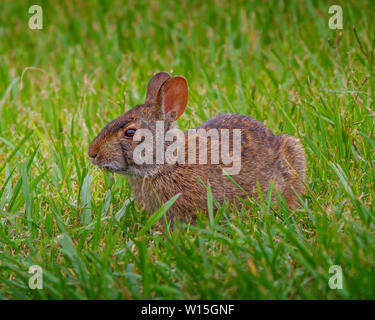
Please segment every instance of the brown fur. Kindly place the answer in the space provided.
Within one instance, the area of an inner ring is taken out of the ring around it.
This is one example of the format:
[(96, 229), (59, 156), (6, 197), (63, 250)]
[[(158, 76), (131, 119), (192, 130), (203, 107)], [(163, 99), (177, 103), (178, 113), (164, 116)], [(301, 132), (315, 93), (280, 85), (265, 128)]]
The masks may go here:
[[(221, 162), (217, 164), (190, 164), (184, 163), (171, 165), (165, 164), (136, 165), (132, 159), (132, 152), (138, 143), (124, 136), (124, 132), (130, 128), (147, 128), (155, 133), (155, 120), (166, 120), (166, 126), (165, 131), (176, 126), (174, 122), (183, 112), (186, 106), (187, 98), (187, 89), (186, 82), (183, 77), (171, 77), (165, 72), (156, 75), (149, 81), (146, 103), (132, 109), (106, 126), (90, 145), (89, 155), (93, 163), (119, 173), (127, 175), (132, 188), (132, 193), (136, 201), (144, 206), (147, 212), (153, 213), (164, 203), (178, 193), (182, 194), (167, 214), (169, 219), (180, 218), (194, 218), (198, 210), (207, 211), (206, 190), (199, 180), (211, 186), (214, 198), (221, 204), (226, 200), (241, 205), (237, 197), (245, 197), (249, 195), (255, 199), (258, 198), (257, 181), (264, 197), (268, 191), (271, 181), (274, 183), (274, 189), (282, 193), (289, 207), (293, 209), (298, 206), (298, 199), (295, 193), (299, 194), (303, 193), (305, 175), (305, 161), (304, 150), (296, 138), (285, 135), (274, 136), (262, 123), (244, 115), (228, 114), (219, 115), (202, 124), (199, 128), (206, 130), (213, 128), (221, 129), (241, 129), (241, 170), (239, 174), (231, 177), (244, 189), (239, 189), (227, 176), (222, 174), (222, 169), (226, 166)], [(213, 140), (209, 138), (208, 155)], [(187, 142), (187, 133), (184, 138)]]

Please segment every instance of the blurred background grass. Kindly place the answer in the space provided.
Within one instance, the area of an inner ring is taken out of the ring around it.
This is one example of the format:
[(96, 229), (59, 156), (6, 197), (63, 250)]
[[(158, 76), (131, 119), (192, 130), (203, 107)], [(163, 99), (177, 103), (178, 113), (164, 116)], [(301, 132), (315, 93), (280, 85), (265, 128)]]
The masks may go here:
[[(375, 298), (374, 157), (374, 34), (375, 3), (371, 1), (180, 1), (6, 1), (0, 4), (0, 298), (73, 298), (152, 298), (279, 299)], [(286, 133), (300, 137), (306, 150), (308, 165), (307, 194), (301, 200), (301, 208), (294, 212), (283, 209), (273, 214), (267, 201), (247, 212), (223, 207), (213, 223), (201, 215), (197, 227), (181, 225), (171, 233), (139, 232), (147, 223), (147, 216), (132, 202), (126, 178), (103, 173), (90, 165), (87, 156), (88, 144), (105, 124), (144, 99), (147, 82), (154, 73), (162, 70), (186, 76), (190, 87), (189, 105), (179, 124), (184, 129), (197, 126), (218, 112), (236, 112), (249, 115), (266, 124), (275, 134)], [(27, 269), (35, 263), (44, 269), (44, 290), (29, 290)], [(343, 8), (344, 30), (328, 29), (328, 7), (339, 3)], [(331, 291), (328, 286), (330, 265), (341, 265), (344, 275), (344, 289)], [(37, 3), (43, 8), (43, 30), (30, 30), (28, 8)]]

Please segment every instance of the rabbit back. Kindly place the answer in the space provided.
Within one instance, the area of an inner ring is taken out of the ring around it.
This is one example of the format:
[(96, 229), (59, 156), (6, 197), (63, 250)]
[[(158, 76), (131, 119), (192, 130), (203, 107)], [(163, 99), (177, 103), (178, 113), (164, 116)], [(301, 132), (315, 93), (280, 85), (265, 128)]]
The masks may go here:
[(286, 135), (275, 135), (262, 123), (248, 116), (233, 114), (221, 114), (204, 123), (196, 129), (241, 129), (241, 168), (239, 174), (231, 177), (241, 188), (237, 187), (222, 171), (222, 164), (193, 164), (185, 163), (165, 166), (161, 172), (155, 176), (145, 177), (130, 177), (134, 196), (137, 201), (143, 204), (147, 211), (156, 211), (160, 206), (177, 193), (182, 194), (166, 215), (170, 218), (196, 216), (196, 208), (207, 210), (206, 190), (202, 184), (210, 185), (214, 197), (220, 204), (227, 200), (238, 205), (242, 205), (238, 197), (244, 198), (249, 195), (255, 199), (258, 199), (258, 184), (265, 197), (272, 180), (275, 189), (282, 193), (289, 207), (294, 208), (298, 205), (298, 199), (295, 192), (302, 193), (305, 176), (305, 159), (303, 149), (297, 139)]

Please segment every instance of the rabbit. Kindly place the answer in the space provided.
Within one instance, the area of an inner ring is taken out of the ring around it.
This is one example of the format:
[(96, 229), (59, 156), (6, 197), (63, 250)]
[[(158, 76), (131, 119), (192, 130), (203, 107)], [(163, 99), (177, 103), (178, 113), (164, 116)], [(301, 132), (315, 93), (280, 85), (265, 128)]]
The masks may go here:
[[(274, 135), (265, 125), (248, 116), (236, 114), (219, 114), (197, 128), (206, 131), (213, 129), (232, 129), (231, 143), (233, 139), (233, 129), (241, 129), (240, 139), (241, 139), (240, 171), (230, 179), (224, 171), (230, 167), (222, 162), (202, 164), (198, 162), (191, 164), (181, 161), (173, 164), (155, 162), (155, 150), (152, 155), (152, 163), (137, 164), (132, 157), (135, 149), (143, 140), (133, 139), (140, 128), (146, 128), (155, 135), (157, 121), (163, 121), (165, 132), (178, 128), (175, 121), (184, 113), (188, 100), (188, 86), (185, 78), (181, 76), (171, 76), (166, 72), (159, 72), (152, 77), (148, 84), (145, 103), (136, 106), (105, 126), (89, 146), (89, 158), (93, 164), (127, 176), (135, 202), (143, 206), (146, 211), (151, 214), (167, 201), (179, 193), (179, 197), (166, 213), (168, 221), (176, 219), (188, 219), (193, 222), (198, 212), (208, 212), (206, 186), (211, 187), (213, 197), (220, 205), (227, 201), (236, 206), (244, 204), (238, 198), (249, 196), (255, 200), (259, 200), (259, 190), (266, 196), (272, 181), (274, 190), (281, 193), (290, 209), (296, 209), (299, 203), (297, 195), (303, 194), (306, 167), (304, 150), (298, 139), (287, 135)], [(211, 138), (207, 146), (208, 154), (215, 140)], [(184, 138), (188, 143), (188, 132), (184, 132)], [(157, 147), (156, 138), (151, 146)], [(222, 144), (220, 138), (216, 143)]]

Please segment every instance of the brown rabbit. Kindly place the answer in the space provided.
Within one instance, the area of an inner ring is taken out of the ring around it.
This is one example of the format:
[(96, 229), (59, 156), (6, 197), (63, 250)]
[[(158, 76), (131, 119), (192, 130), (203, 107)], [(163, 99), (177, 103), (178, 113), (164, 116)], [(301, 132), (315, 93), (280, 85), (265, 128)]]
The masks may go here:
[[(174, 142), (157, 143), (157, 139), (153, 139), (148, 151), (152, 150), (152, 162), (140, 164), (133, 157), (137, 147), (145, 141), (135, 138), (140, 129), (148, 129), (155, 137), (157, 128), (156, 121), (163, 121), (164, 133), (177, 127), (175, 121), (184, 113), (188, 99), (188, 88), (185, 78), (180, 76), (171, 77), (167, 72), (161, 72), (154, 75), (149, 82), (145, 103), (135, 107), (107, 125), (93, 141), (89, 148), (89, 156), (93, 164), (128, 176), (135, 201), (143, 205), (150, 214), (179, 192), (180, 196), (167, 213), (168, 219), (185, 218), (194, 219), (197, 210), (207, 212), (206, 190), (203, 184), (211, 186), (213, 196), (221, 205), (225, 200), (241, 205), (238, 197), (250, 196), (257, 200), (259, 187), (265, 196), (272, 181), (275, 191), (282, 193), (289, 207), (296, 208), (298, 204), (296, 193), (302, 194), (305, 176), (305, 158), (304, 151), (297, 139), (287, 135), (274, 135), (261, 123), (247, 116), (234, 114), (221, 114), (209, 120), (199, 127), (200, 131), (195, 133), (189, 138), (188, 131), (183, 134), (186, 153), (176, 162), (171, 164), (158, 162), (156, 153), (157, 148), (165, 150)], [(197, 147), (189, 145), (189, 141), (195, 140), (211, 129), (226, 129), (230, 131), (229, 142), (229, 155), (234, 156), (234, 129), (240, 129), (240, 156), (236, 161), (241, 164), (238, 174), (230, 175), (236, 184), (222, 171), (229, 171), (230, 167), (222, 158), (217, 162), (212, 161), (215, 154), (210, 152), (214, 146), (224, 149), (222, 136), (207, 136), (208, 164), (199, 163), (198, 155), (200, 150), (206, 150), (197, 143)], [(197, 154), (190, 159), (186, 156), (193, 147)], [(196, 165), (189, 160), (196, 159)]]

